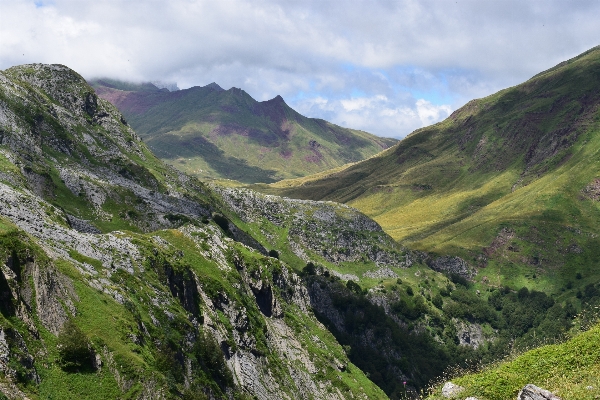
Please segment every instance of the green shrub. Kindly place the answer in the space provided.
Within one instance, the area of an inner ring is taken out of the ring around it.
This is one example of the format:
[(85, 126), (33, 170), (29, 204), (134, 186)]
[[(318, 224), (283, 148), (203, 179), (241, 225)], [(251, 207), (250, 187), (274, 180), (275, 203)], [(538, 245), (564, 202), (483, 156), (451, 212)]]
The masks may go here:
[(193, 348), (193, 353), (195, 357), (196, 365), (198, 366), (210, 376), (218, 385), (223, 391), (228, 387), (233, 387), (234, 385), (233, 376), (227, 367), (223, 353), (215, 338), (204, 332), (201, 333)]
[(57, 347), (59, 355), (59, 361), (62, 368), (66, 370), (92, 370), (94, 366), (93, 363), (93, 353), (90, 341), (73, 320), (68, 320), (63, 326), (57, 338)]
[(349, 280), (346, 285), (347, 288), (358, 295), (360, 295), (362, 294), (362, 290), (360, 286), (355, 282), (353, 280)]
[(440, 309), (442, 309), (443, 304), (443, 300), (441, 295), (439, 294), (437, 294), (433, 297), (432, 301), (433, 305), (437, 308)]
[(308, 262), (302, 271), (302, 275), (307, 276), (312, 275), (316, 275), (316, 267), (312, 262)]

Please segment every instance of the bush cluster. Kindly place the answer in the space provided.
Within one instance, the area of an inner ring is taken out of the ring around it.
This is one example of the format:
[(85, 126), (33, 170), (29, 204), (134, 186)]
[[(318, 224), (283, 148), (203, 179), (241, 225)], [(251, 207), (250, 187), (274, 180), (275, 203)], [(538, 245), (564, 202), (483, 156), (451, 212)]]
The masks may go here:
[(94, 370), (94, 355), (91, 344), (87, 337), (73, 320), (67, 320), (63, 326), (57, 338), (57, 346), (59, 358), (59, 362), (62, 368), (66, 370), (73, 371)]

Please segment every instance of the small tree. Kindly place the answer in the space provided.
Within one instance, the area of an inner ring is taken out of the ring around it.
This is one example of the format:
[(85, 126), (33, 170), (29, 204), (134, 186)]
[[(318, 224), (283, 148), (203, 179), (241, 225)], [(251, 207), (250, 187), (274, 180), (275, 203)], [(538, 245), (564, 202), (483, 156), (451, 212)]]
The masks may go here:
[(358, 295), (362, 294), (362, 289), (359, 284), (358, 284), (352, 280), (348, 280), (346, 286), (347, 288), (353, 292)]
[(437, 308), (441, 310), (443, 306), (443, 300), (441, 295), (440, 294), (436, 294), (433, 298), (432, 301), (433, 305)]
[(308, 262), (302, 271), (302, 275), (306, 275), (304, 276), (311, 275), (316, 275), (316, 267), (313, 262)]
[(85, 335), (73, 320), (68, 320), (63, 326), (57, 338), (57, 345), (61, 366), (67, 370), (92, 369), (93, 365), (91, 345), (88, 339)]

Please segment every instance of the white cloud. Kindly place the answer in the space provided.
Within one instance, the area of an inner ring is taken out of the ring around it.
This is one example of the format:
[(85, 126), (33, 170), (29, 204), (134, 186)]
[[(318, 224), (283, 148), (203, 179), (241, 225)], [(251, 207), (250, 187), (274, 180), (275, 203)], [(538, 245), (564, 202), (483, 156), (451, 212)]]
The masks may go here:
[(452, 112), (451, 106), (447, 105), (442, 105), (438, 106), (434, 105), (428, 101), (423, 99), (419, 99), (416, 103), (416, 111), (419, 118), (421, 122), (424, 126), (433, 124), (442, 120), (449, 116)]
[[(445, 104), (455, 108), (474, 97), (480, 97), (514, 84), (598, 44), (600, 36), (600, 1), (510, 0), (353, 0), (349, 1), (289, 0), (150, 0), (141, 2), (126, 0), (54, 0), (38, 6), (31, 0), (0, 0), (0, 69), (28, 62), (63, 63), (87, 77), (110, 76), (124, 79), (177, 81), (180, 87), (207, 84), (214, 81), (225, 87), (242, 87), (257, 99), (264, 100), (280, 94), (285, 98), (310, 97), (327, 99), (328, 107), (314, 105), (307, 108), (326, 116), (343, 109), (346, 123), (359, 123), (380, 135), (392, 131), (391, 121), (398, 121), (397, 133), (406, 130), (400, 119), (428, 123), (446, 114)], [(415, 101), (422, 98), (432, 104), (417, 106)], [(376, 111), (368, 104), (386, 104)], [(363, 116), (381, 119), (366, 123)], [(357, 98), (371, 103), (359, 104)]]
[(370, 98), (353, 98), (349, 99), (341, 100), (340, 101), (345, 111), (349, 112), (356, 111), (360, 111), (366, 109), (371, 109), (376, 104), (385, 102), (388, 100), (386, 96), (378, 95)]
[(452, 108), (448, 105), (437, 106), (425, 100), (420, 99), (402, 106), (398, 106), (384, 95), (376, 95), (369, 97), (355, 97), (347, 99), (327, 100), (320, 97), (304, 99), (292, 104), (301, 113), (309, 114), (326, 119), (341, 126), (373, 132), (377, 131), (380, 135), (390, 137), (404, 137), (415, 129), (441, 121), (452, 112)]

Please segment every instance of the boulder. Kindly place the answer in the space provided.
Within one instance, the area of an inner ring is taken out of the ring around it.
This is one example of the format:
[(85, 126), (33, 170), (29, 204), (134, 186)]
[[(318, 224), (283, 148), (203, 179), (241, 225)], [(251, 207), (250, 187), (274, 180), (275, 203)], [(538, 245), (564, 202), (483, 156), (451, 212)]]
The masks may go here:
[(560, 398), (549, 391), (538, 387), (532, 384), (527, 384), (519, 393), (516, 400), (561, 400)]
[(446, 398), (451, 398), (457, 395), (462, 392), (464, 388), (455, 384), (451, 382), (446, 382), (443, 387), (442, 390), (442, 396)]

